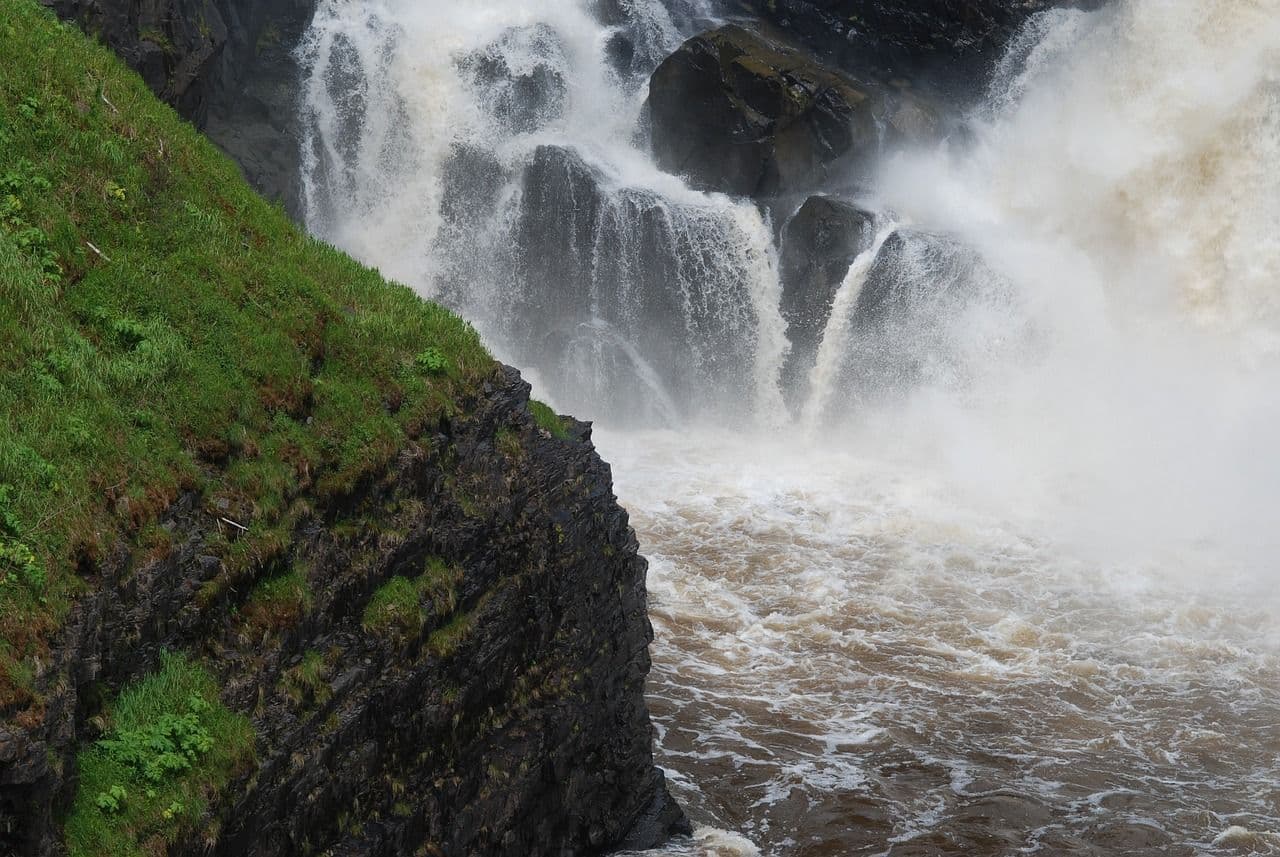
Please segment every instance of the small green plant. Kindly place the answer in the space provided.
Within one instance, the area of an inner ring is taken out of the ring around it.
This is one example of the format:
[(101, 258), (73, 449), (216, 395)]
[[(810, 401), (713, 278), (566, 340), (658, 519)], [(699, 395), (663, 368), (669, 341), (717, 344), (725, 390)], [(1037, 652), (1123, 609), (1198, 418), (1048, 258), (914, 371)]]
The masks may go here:
[(17, 108), (19, 115), (28, 120), (34, 120), (40, 111), (41, 107), (40, 101), (33, 96), (27, 96), (20, 101)]
[(203, 814), (210, 796), (229, 782), (234, 772), (252, 760), (253, 734), (249, 721), (230, 712), (219, 702), (217, 683), (209, 673), (180, 654), (163, 653), (159, 671), (124, 690), (108, 710), (112, 724), (106, 736), (79, 753), (80, 786), (65, 826), (68, 850), (72, 857), (143, 854), (142, 842), (158, 835), (169, 842)]
[(439, 349), (432, 346), (416, 355), (415, 362), (419, 369), (430, 375), (439, 375), (447, 373), (450, 367), (450, 359)]
[(17, 515), (13, 509), (14, 493), (11, 486), (0, 484), (0, 586), (24, 586), (33, 596), (41, 597), (47, 582), (46, 572), (38, 556), (22, 539), (22, 530)]
[(99, 792), (95, 800), (96, 806), (106, 814), (117, 814), (123, 810), (127, 795), (127, 790), (122, 786), (117, 784), (110, 787), (109, 791)]
[(99, 741), (98, 746), (105, 750), (109, 756), (133, 772), (136, 777), (152, 785), (158, 785), (173, 776), (191, 770), (194, 764), (212, 748), (212, 737), (200, 717), (209, 710), (211, 704), (196, 694), (191, 694), (186, 700), (184, 712), (180, 714), (169, 713), (140, 728), (118, 731), (114, 737)]

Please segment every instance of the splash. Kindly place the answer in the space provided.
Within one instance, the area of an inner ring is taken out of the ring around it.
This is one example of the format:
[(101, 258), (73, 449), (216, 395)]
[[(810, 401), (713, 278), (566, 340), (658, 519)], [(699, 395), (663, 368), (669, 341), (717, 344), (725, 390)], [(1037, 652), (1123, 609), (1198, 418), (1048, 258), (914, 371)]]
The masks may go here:
[(1273, 2), (1134, 2), (1100, 15), (1056, 12), (1037, 21), (1003, 66), (971, 151), (904, 155), (884, 167), (879, 186), (884, 203), (977, 249), (990, 269), (1013, 285), (1015, 300), (974, 302), (954, 320), (960, 344), (949, 357), (963, 382), (927, 385), (905, 397), (889, 424), (897, 442), (909, 437), (909, 456), (936, 464), (995, 510), (1027, 512), (1049, 531), (1107, 561), (1146, 558), (1169, 573), (1201, 574), (1226, 564), (1264, 574), (1280, 544), (1268, 523), (1280, 466), (1266, 429), (1280, 416), (1280, 290), (1280, 103), (1280, 6)]

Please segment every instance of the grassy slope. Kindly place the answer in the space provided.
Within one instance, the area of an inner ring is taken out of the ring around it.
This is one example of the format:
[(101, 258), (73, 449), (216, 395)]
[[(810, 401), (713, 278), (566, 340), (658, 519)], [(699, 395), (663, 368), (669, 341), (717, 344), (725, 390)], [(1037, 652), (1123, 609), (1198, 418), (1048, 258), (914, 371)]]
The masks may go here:
[(362, 475), (385, 465), (410, 433), (442, 413), (495, 367), (470, 326), (302, 234), (244, 185), (232, 164), (153, 96), (112, 54), (56, 20), (32, 0), (0, 0), (0, 285), (0, 717), (36, 724), (41, 712), (37, 666), (74, 600), (90, 587), (74, 570), (123, 543), (141, 560), (164, 555), (169, 541), (154, 519), (184, 490), (199, 490), (211, 523), (223, 516), (250, 529), (236, 540), (230, 525), (207, 546), (236, 574), (283, 550), (306, 491), (313, 498), (348, 491)]

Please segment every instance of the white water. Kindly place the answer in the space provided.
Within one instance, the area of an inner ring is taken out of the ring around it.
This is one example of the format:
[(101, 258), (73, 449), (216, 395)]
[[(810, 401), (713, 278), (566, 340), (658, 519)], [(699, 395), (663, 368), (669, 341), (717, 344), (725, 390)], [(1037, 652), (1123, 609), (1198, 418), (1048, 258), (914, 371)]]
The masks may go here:
[(832, 395), (840, 382), (840, 372), (848, 347), (856, 308), (866, 282), (885, 242), (900, 226), (892, 221), (879, 229), (870, 247), (854, 259), (833, 301), (830, 318), (824, 333), (810, 379), (811, 394), (803, 409), (801, 421), (812, 432), (825, 413)]
[[(308, 200), (316, 231), (472, 317), (498, 353), (533, 371), (544, 396), (604, 425), (597, 438), (650, 558), (656, 642), (652, 695), (661, 762), (703, 833), (671, 853), (716, 854), (1206, 854), (1275, 851), (1280, 819), (1279, 453), (1273, 436), (1280, 421), (1280, 0), (1120, 0), (1106, 13), (1043, 15), (1008, 54), (966, 147), (899, 154), (884, 163), (869, 198), (918, 230), (889, 262), (880, 253), (889, 231), (855, 263), (838, 295), (801, 424), (787, 424), (777, 381), (786, 350), (771, 230), (752, 205), (694, 191), (654, 170), (634, 137), (643, 77), (608, 64), (609, 30), (570, 0), (470, 3), (325, 0), (308, 48), (313, 141)], [(513, 120), (502, 86), (477, 86), (466, 59), (495, 51), (511, 70), (551, 69), (565, 82), (563, 97), (540, 115)], [(866, 344), (851, 315), (870, 275), (927, 293), (941, 282), (956, 300), (917, 302), (909, 322)], [(549, 191), (521, 180), (542, 144), (572, 148), (601, 189), (594, 197), (555, 195), (556, 209), (528, 211), (527, 196)], [(459, 143), (483, 149), (499, 168), (489, 191), (473, 175), (464, 188), (493, 204), (460, 214), (450, 206), (448, 165)], [(677, 26), (656, 1), (632, 0), (639, 56), (660, 57), (678, 42)], [(878, 387), (862, 358), (908, 358), (912, 384)], [(527, 235), (563, 242), (529, 274)], [(566, 347), (548, 351), (540, 326), (561, 320)]]

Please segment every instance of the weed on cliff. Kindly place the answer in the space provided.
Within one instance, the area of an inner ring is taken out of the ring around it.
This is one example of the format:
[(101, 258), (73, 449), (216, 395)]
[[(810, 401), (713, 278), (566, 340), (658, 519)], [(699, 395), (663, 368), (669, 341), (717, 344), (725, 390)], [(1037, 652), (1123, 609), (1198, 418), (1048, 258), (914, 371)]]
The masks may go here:
[(103, 737), (78, 755), (79, 787), (65, 826), (67, 848), (71, 857), (130, 857), (161, 852), (200, 820), (212, 799), (236, 773), (253, 763), (254, 734), (249, 720), (231, 713), (218, 699), (218, 684), (208, 672), (179, 654), (164, 653), (158, 671), (124, 690), (108, 710), (110, 726)]
[(457, 588), (463, 577), (463, 569), (435, 557), (426, 559), (422, 573), (413, 578), (398, 576), (392, 578), (376, 590), (362, 614), (362, 627), (366, 632), (386, 636), (411, 637), (422, 629), (423, 624), (430, 618), (448, 617), (457, 608)]
[(566, 439), (570, 436), (564, 419), (558, 415), (546, 404), (536, 400), (530, 400), (529, 409), (537, 425), (553, 437), (559, 439)]

